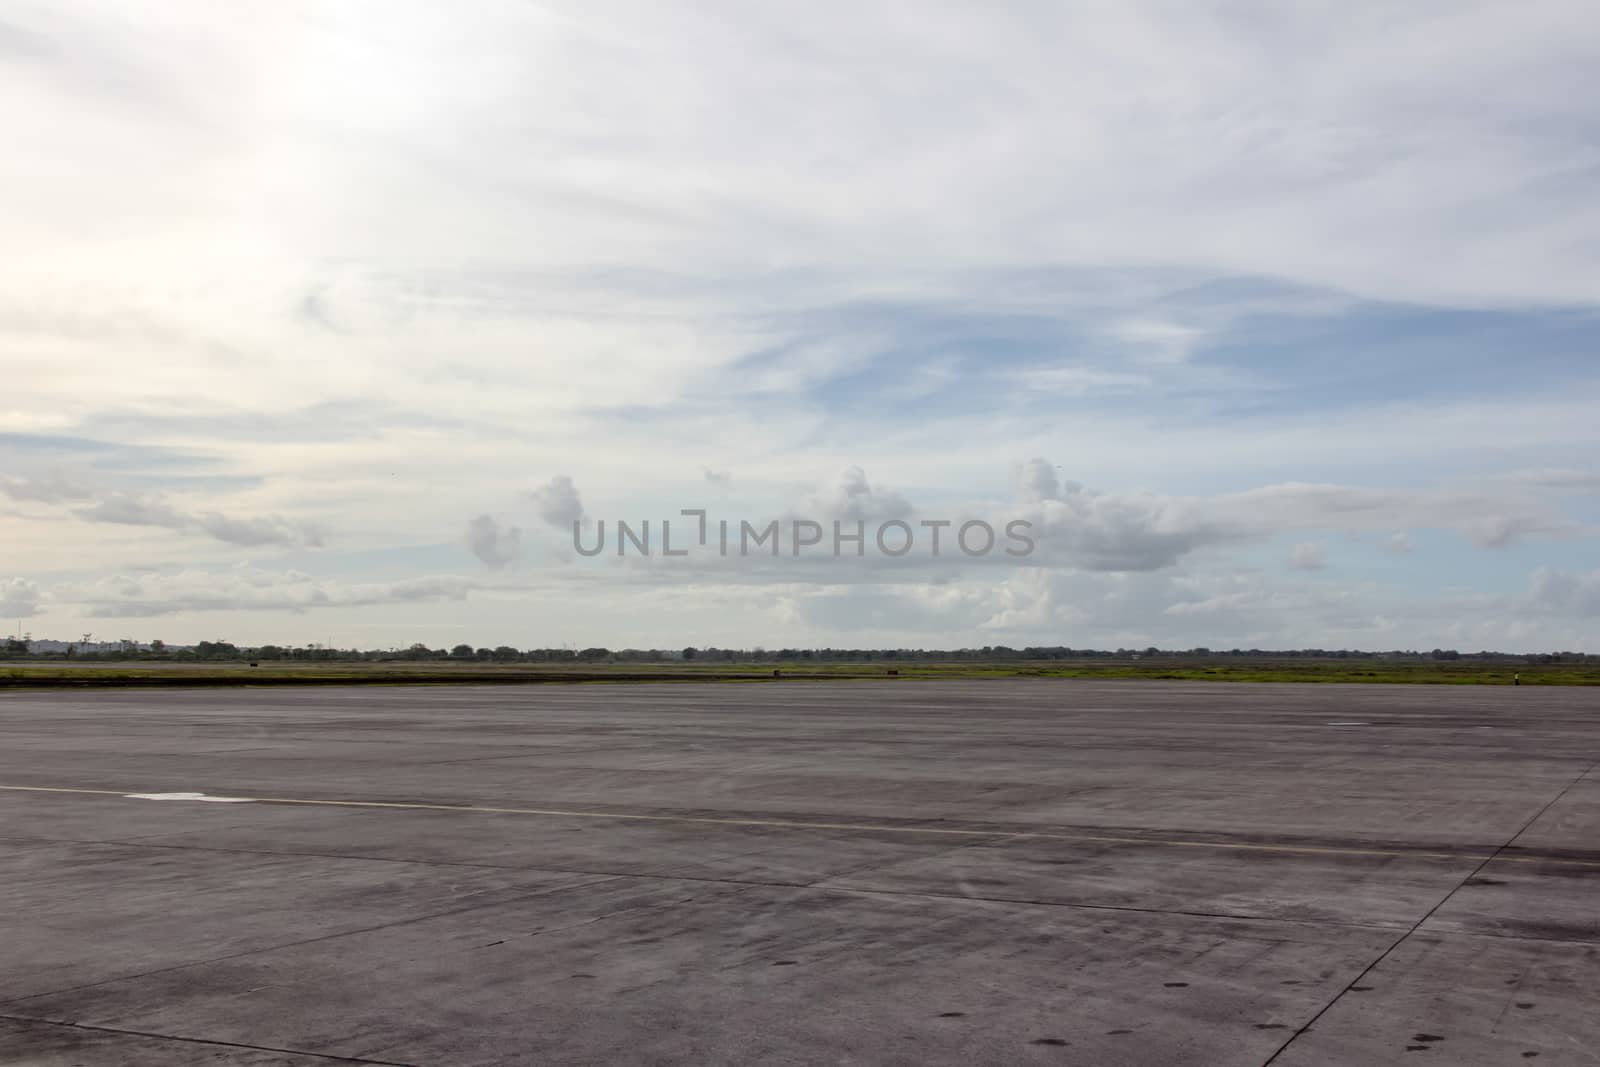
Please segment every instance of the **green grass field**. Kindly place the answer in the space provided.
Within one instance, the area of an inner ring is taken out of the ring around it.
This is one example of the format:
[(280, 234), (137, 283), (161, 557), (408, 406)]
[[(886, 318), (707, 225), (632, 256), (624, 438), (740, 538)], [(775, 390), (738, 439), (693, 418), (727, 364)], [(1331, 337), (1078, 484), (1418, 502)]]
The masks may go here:
[(976, 679), (1018, 677), (1322, 683), (1511, 684), (1517, 673), (1524, 685), (1600, 685), (1600, 666), (1559, 664), (1532, 666), (1467, 662), (1400, 662), (1377, 660), (1275, 660), (1229, 661), (1172, 659), (1146, 661), (1075, 661), (798, 663), (544, 664), (363, 663), (293, 664), (133, 662), (105, 663), (18, 662), (0, 665), (0, 688), (71, 688), (117, 686), (259, 686), (276, 685), (618, 683), (654, 681), (770, 682), (842, 679)]

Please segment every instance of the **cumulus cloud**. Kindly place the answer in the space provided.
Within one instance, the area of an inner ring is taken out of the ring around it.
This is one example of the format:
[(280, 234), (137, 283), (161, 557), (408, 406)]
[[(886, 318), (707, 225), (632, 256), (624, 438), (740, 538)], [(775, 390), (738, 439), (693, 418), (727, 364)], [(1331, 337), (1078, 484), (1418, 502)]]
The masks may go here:
[[(1394, 489), (1324, 484), (1286, 483), (1210, 497), (1183, 497), (1141, 493), (1105, 493), (1086, 490), (1076, 482), (1060, 480), (1049, 460), (1032, 459), (1018, 468), (1018, 498), (1029, 518), (1038, 521), (1041, 547), (1050, 549), (1043, 559), (1076, 563), (1097, 570), (1150, 570), (1170, 566), (1197, 549), (1247, 543), (1281, 533), (1324, 531), (1359, 533), (1406, 527), (1454, 530), (1481, 548), (1501, 548), (1526, 538), (1578, 536), (1587, 528), (1555, 511), (1548, 500), (1496, 489)], [(1290, 564), (1302, 570), (1320, 567), (1320, 545), (1297, 544)], [(1399, 533), (1384, 543), (1388, 551), (1409, 551), (1409, 537)]]
[(1196, 501), (1145, 494), (1106, 494), (1089, 492), (1076, 482), (1058, 480), (1047, 461), (1035, 459), (1022, 466), (1022, 492), (1028, 519), (1035, 523), (1043, 561), (1072, 562), (1092, 570), (1115, 571), (1148, 571), (1170, 566), (1198, 548), (1238, 541), (1251, 536), (1251, 531), (1239, 524), (1208, 516)]
[[(1553, 509), (1550, 500), (1491, 485), (1480, 489), (1385, 489), (1327, 484), (1286, 483), (1209, 497), (1092, 490), (1060, 475), (1060, 467), (1037, 456), (1014, 467), (1017, 506), (1002, 509), (989, 501), (954, 506), (927, 516), (958, 528), (969, 519), (988, 522), (1001, 549), (1020, 545), (1007, 535), (1012, 520), (1026, 521), (1036, 549), (1010, 556), (999, 550), (979, 557), (958, 558), (948, 550), (955, 533), (947, 529), (941, 539), (946, 552), (932, 556), (932, 534), (912, 521), (911, 549), (902, 557), (867, 551), (851, 573), (854, 581), (894, 580), (905, 583), (946, 579), (964, 567), (1011, 566), (1136, 573), (1173, 568), (1198, 553), (1238, 548), (1284, 535), (1381, 533), (1400, 527), (1453, 530), (1480, 547), (1499, 547), (1523, 537), (1576, 535), (1582, 528)], [(866, 523), (870, 541), (878, 524), (924, 514), (902, 495), (874, 483), (862, 466), (845, 467), (830, 490), (813, 497), (808, 506), (779, 517), (780, 528), (791, 519)], [(826, 550), (797, 555), (784, 548), (776, 555), (719, 557), (717, 553), (694, 553), (682, 563), (626, 571), (627, 581), (681, 581), (685, 573), (716, 571), (733, 583), (790, 581), (832, 558)], [(1325, 540), (1297, 541), (1287, 562), (1294, 570), (1316, 570), (1326, 566)], [(556, 479), (550, 497), (571, 503), (563, 518), (579, 509), (569, 480)], [(1379, 543), (1386, 552), (1408, 552), (1411, 541), (1403, 532)], [(897, 532), (889, 541), (900, 546), (905, 537)], [(758, 529), (771, 517), (750, 519)]]
[(37, 613), (41, 597), (39, 587), (30, 580), (19, 577), (0, 579), (0, 619), (18, 619), (32, 616)]
[(1531, 575), (1528, 602), (1535, 610), (1582, 618), (1600, 617), (1600, 569), (1587, 572), (1575, 572), (1541, 566)]
[[(1372, 647), (1395, 647), (1394, 625), (1353, 590), (1270, 580), (1260, 575), (1201, 576), (1173, 573), (1115, 573), (1062, 569), (1023, 569), (996, 580), (960, 581), (937, 586), (849, 585), (798, 585), (782, 589), (772, 614), (795, 625), (821, 632), (848, 630), (862, 643), (890, 644), (938, 641), (957, 647), (1003, 643), (1015, 645), (1039, 644), (1097, 648), (1190, 647), (1297, 647), (1318, 643), (1321, 635), (1334, 633), (1348, 643)], [(1422, 610), (1409, 622), (1434, 634), (1442, 633), (1447, 614), (1441, 607), (1433, 616)]]
[(849, 466), (842, 471), (831, 491), (813, 501), (815, 513), (824, 519), (879, 521), (905, 518), (914, 510), (908, 501), (898, 493), (871, 485), (863, 469), (858, 466)]
[(550, 479), (548, 483), (530, 492), (529, 496), (541, 521), (557, 529), (570, 530), (573, 524), (584, 519), (585, 513), (579, 492), (570, 476), (560, 474)]
[[(1019, 496), (1024, 502), (1036, 504), (1042, 501), (1059, 499), (1062, 488), (1060, 479), (1056, 472), (1058, 468), (1045, 459), (1036, 457), (1019, 465), (1017, 472), (1017, 483)], [(1073, 490), (1082, 489), (1075, 483), (1070, 483)]]
[(519, 556), (521, 545), (521, 530), (516, 527), (503, 525), (491, 515), (482, 514), (468, 522), (466, 539), (469, 550), (491, 570), (500, 570)]

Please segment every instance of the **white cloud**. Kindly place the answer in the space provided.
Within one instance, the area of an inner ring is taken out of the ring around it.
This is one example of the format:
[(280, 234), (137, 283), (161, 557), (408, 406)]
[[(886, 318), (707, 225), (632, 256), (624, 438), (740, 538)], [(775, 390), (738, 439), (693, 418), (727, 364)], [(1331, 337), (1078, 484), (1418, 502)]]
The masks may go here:
[(294, 521), (280, 516), (248, 517), (229, 516), (211, 509), (192, 513), (180, 510), (158, 495), (127, 493), (114, 491), (100, 496), (93, 504), (73, 509), (72, 514), (84, 521), (134, 526), (152, 526), (180, 531), (201, 533), (218, 541), (242, 547), (321, 547), (325, 535), (317, 524)]
[(1106, 330), (1107, 335), (1127, 349), (1131, 357), (1137, 362), (1160, 367), (1185, 363), (1201, 342), (1205, 332), (1199, 328), (1164, 320), (1132, 318), (1113, 322)]
[(574, 523), (584, 520), (585, 514), (580, 495), (571, 477), (566, 475), (554, 476), (547, 484), (530, 492), (529, 496), (541, 521), (555, 528), (565, 531), (570, 530)]
[(179, 530), (188, 525), (190, 519), (159, 498), (116, 492), (104, 496), (93, 504), (74, 510), (74, 514), (86, 521), (141, 526), (156, 526)]
[(1539, 567), (1530, 578), (1529, 605), (1536, 610), (1586, 619), (1600, 617), (1600, 569), (1588, 572), (1574, 572), (1548, 567)]
[(1532, 536), (1577, 536), (1586, 532), (1584, 525), (1561, 515), (1549, 498), (1532, 496), (1491, 483), (1475, 488), (1380, 488), (1328, 484), (1285, 483), (1219, 496), (1208, 507), (1218, 518), (1265, 530), (1329, 529), (1360, 532), (1407, 527), (1457, 530), (1480, 547), (1498, 548)]
[[(1016, 480), (1020, 499), (1025, 503), (1037, 504), (1043, 501), (1059, 499), (1062, 489), (1060, 477), (1055, 473), (1058, 468), (1043, 458), (1036, 457), (1017, 466)], [(1068, 483), (1070, 492), (1082, 489), (1076, 483)]]
[(278, 516), (256, 517), (232, 517), (213, 511), (203, 511), (192, 517), (191, 521), (194, 526), (213, 538), (229, 544), (249, 547), (272, 546), (317, 548), (323, 546), (325, 534), (318, 524), (293, 521)]
[(914, 510), (908, 501), (898, 493), (870, 483), (863, 469), (858, 466), (850, 466), (841, 471), (830, 493), (813, 499), (812, 510), (817, 517), (828, 520), (855, 520), (878, 521), (906, 518)]
[(15, 500), (51, 504), (89, 499), (93, 495), (91, 491), (64, 478), (57, 472), (46, 478), (27, 478), (11, 475), (0, 476), (0, 492)]
[(64, 583), (52, 590), (57, 600), (78, 605), (91, 617), (149, 617), (182, 613), (236, 611), (305, 612), (318, 609), (412, 604), (465, 598), (479, 583), (453, 576), (438, 576), (386, 582), (350, 582), (316, 578), (297, 571), (269, 572), (247, 566), (224, 572), (190, 570), (168, 573), (118, 575), (86, 583)]
[(0, 579), (0, 619), (18, 619), (32, 616), (38, 611), (41, 598), (40, 590), (34, 582), (18, 577)]
[(224, 543), (240, 546), (321, 547), (325, 534), (320, 524), (287, 519), (280, 516), (236, 516), (209, 509), (185, 511), (158, 494), (95, 489), (55, 476), (44, 480), (9, 476), (0, 481), (0, 491), (16, 500), (52, 504), (75, 503), (69, 514), (86, 522), (118, 525), (158, 527), (178, 531), (202, 534)]
[(521, 530), (513, 526), (504, 526), (489, 514), (482, 514), (469, 521), (466, 538), (469, 550), (491, 570), (500, 570), (520, 555)]
[[(1288, 483), (1211, 496), (1099, 491), (1060, 477), (1058, 465), (1037, 457), (1013, 467), (1017, 504), (997, 506), (992, 498), (927, 507), (874, 482), (860, 465), (844, 467), (831, 489), (779, 511), (710, 513), (707, 518), (713, 529), (719, 517), (729, 522), (731, 553), (726, 559), (707, 548), (681, 561), (633, 557), (622, 570), (609, 565), (614, 553), (606, 551), (599, 577), (633, 583), (721, 580), (736, 584), (802, 580), (823, 565), (838, 566), (825, 536), (820, 548), (796, 555), (789, 550), (790, 523), (801, 520), (865, 524), (866, 546), (872, 546), (878, 527), (891, 520), (910, 521), (912, 550), (900, 557), (864, 548), (847, 581), (913, 583), (944, 580), (971, 567), (1075, 568), (1106, 572), (1151, 572), (1176, 567), (1205, 552), (1214, 566), (1225, 552), (1263, 543), (1279, 535), (1330, 534), (1360, 535), (1402, 527), (1454, 532), (1479, 549), (1500, 549), (1519, 541), (1584, 536), (1587, 527), (1561, 516), (1558, 496), (1529, 496), (1513, 484), (1492, 479), (1475, 488), (1380, 489), (1360, 486)], [(994, 551), (970, 559), (954, 551), (955, 530), (968, 520), (986, 521), (996, 534)], [(780, 529), (778, 554), (739, 555), (738, 532), (741, 519), (759, 530), (776, 520)], [(1323, 541), (1302, 541), (1294, 544), (1288, 564), (1294, 569), (1315, 570), (1326, 565)], [(582, 512), (570, 480), (557, 479), (545, 504), (556, 501), (562, 518)], [(1022, 546), (1006, 529), (1015, 520), (1030, 524), (1023, 532), (1035, 542), (1034, 551), (1010, 556), (1003, 549)], [(1380, 544), (1387, 552), (1409, 551), (1410, 537), (1401, 533)], [(932, 554), (933, 535), (923, 522), (945, 522), (939, 556)], [(897, 530), (887, 540), (898, 547), (906, 536)], [(664, 507), (659, 516), (671, 520), (677, 510)], [(1490, 522), (1497, 536), (1484, 536)]]
[(1106, 494), (1087, 491), (1076, 482), (1058, 481), (1047, 460), (1036, 459), (1023, 466), (1021, 490), (1025, 516), (1034, 523), (1044, 558), (1104, 571), (1145, 571), (1168, 567), (1196, 549), (1246, 540), (1255, 533), (1243, 522), (1216, 519), (1207, 515), (1204, 501), (1144, 494)]
[[(1089, 491), (1076, 482), (1061, 480), (1054, 465), (1036, 457), (1018, 468), (1018, 497), (1026, 517), (1035, 521), (1044, 559), (1108, 571), (1139, 571), (1170, 567), (1196, 550), (1247, 544), (1276, 534), (1320, 531), (1353, 533), (1392, 530), (1397, 526), (1455, 531), (1480, 548), (1502, 548), (1525, 539), (1581, 537), (1593, 533), (1584, 523), (1566, 517), (1549, 496), (1530, 496), (1517, 488), (1491, 480), (1476, 488), (1389, 489), (1327, 484), (1285, 483), (1207, 497)], [(1321, 569), (1325, 553), (1320, 542), (1296, 543), (1290, 563), (1296, 569)], [(1410, 551), (1410, 537), (1396, 533), (1384, 545), (1389, 552)]]

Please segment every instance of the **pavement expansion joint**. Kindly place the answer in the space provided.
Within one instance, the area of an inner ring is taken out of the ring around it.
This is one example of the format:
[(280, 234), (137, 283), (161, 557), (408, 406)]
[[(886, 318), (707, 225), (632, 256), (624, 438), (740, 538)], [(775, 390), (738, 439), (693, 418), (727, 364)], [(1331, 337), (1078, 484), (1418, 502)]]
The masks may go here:
[(362, 1065), (366, 1067), (421, 1067), (416, 1064), (394, 1061), (342, 1056), (303, 1050), (283, 1048), (180, 1035), (88, 1024), (48, 1018), (0, 1014), (0, 1020), (37, 1025), (47, 1025), (98, 1033), (154, 1039), (188, 1044), (290, 1055), (311, 1059), (325, 1060), (331, 1063), (342, 1063)]
[(1600, 760), (1596, 760), (1575, 776), (1561, 789), (1524, 821), (1520, 827), (1501, 845), (1454, 885), (1418, 920), (1372, 960), (1365, 968), (1298, 1029), (1263, 1063), (1262, 1067), (1269, 1067), (1336, 1004), (1410, 938), (1464, 887), (1513, 845), (1515, 841), (1600, 765)]

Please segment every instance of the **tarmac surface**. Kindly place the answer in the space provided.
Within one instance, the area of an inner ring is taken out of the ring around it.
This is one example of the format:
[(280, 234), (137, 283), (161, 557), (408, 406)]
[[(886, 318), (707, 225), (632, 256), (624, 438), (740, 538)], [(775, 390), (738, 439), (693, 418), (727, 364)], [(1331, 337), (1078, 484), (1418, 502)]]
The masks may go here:
[(57, 1065), (716, 1063), (1197, 1065), (1598, 1064), (1600, 1049), (1600, 690), (1011, 680), (0, 693), (0, 1064)]

